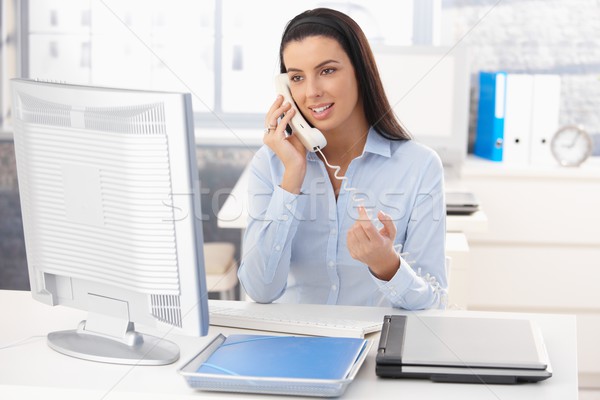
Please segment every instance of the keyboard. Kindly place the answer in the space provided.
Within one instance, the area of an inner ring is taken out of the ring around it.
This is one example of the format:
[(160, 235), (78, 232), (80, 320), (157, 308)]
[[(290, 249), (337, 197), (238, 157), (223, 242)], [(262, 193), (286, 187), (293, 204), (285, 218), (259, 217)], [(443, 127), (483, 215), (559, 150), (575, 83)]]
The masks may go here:
[[(380, 331), (383, 323), (370, 320), (365, 320), (338, 318), (330, 315), (317, 317), (301, 312), (289, 312), (289, 304), (287, 309), (283, 309), (277, 304), (262, 304), (246, 302), (209, 300), (210, 325), (293, 334), (319, 336), (328, 336), (364, 338), (367, 334)], [(303, 305), (297, 305), (300, 310)], [(328, 306), (330, 311), (332, 306)]]

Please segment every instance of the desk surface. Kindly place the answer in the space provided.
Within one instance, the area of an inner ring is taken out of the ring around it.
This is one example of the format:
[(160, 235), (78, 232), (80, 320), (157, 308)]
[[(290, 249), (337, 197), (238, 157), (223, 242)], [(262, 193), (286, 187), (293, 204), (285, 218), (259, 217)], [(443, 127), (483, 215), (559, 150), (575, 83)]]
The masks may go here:
[[(186, 362), (201, 350), (206, 343), (218, 333), (229, 334), (243, 331), (211, 326), (207, 337), (199, 338), (170, 335), (165, 336), (180, 346), (182, 358), (173, 364), (159, 367), (111, 365), (76, 359), (55, 352), (46, 345), (44, 336), (51, 331), (75, 328), (78, 322), (86, 317), (84, 312), (64, 307), (51, 307), (33, 300), (29, 292), (0, 291), (0, 308), (2, 312), (2, 328), (0, 332), (0, 347), (28, 338), (32, 338), (15, 346), (0, 350), (0, 398), (89, 399), (171, 399), (238, 398), (257, 399), (265, 396), (194, 391), (188, 387), (185, 379), (176, 372)], [(436, 383), (425, 380), (412, 379), (392, 380), (378, 378), (375, 374), (376, 344), (372, 349), (356, 378), (341, 398), (348, 399), (384, 398), (455, 399), (512, 399), (577, 399), (576, 340), (575, 317), (566, 315), (503, 313), (458, 311), (428, 311), (424, 313), (455, 316), (527, 318), (538, 322), (544, 336), (554, 373), (549, 380), (532, 384), (506, 385), (485, 385)], [(383, 315), (391, 313), (402, 314), (401, 310), (371, 307), (292, 305), (291, 309), (302, 307), (318, 310), (325, 315), (334, 312), (337, 317), (367, 318), (379, 321)], [(269, 399), (289, 399), (289, 396), (269, 396)], [(137, 327), (140, 331), (157, 334), (154, 330)], [(369, 338), (378, 342), (378, 334), (372, 334)]]
[[(226, 201), (218, 214), (218, 226), (221, 228), (230, 228), (245, 229), (247, 225), (248, 208), (247, 207), (248, 195), (247, 197), (248, 174), (249, 168), (246, 168), (241, 175)], [(487, 230), (487, 217), (482, 210), (470, 215), (451, 215), (446, 217), (447, 232), (482, 232)]]

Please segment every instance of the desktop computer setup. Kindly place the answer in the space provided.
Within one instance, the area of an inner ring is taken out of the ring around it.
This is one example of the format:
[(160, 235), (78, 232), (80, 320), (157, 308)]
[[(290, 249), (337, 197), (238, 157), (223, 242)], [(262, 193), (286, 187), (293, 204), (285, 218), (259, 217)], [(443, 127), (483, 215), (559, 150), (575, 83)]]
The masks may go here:
[(91, 360), (125, 364), (163, 365), (179, 359), (179, 349), (173, 342), (135, 332), (136, 323), (199, 336), (208, 334), (207, 290), (205, 281), (202, 228), (198, 211), (199, 189), (190, 94), (152, 92), (91, 87), (17, 79), (12, 81), (15, 152), (31, 290), (33, 298), (46, 304), (73, 307), (88, 311), (88, 318), (75, 330), (49, 333), (48, 346), (67, 355)]
[[(209, 334), (209, 308), (213, 325), (295, 334), (361, 338), (381, 330), (383, 321), (364, 319), (342, 320), (331, 315), (323, 319), (307, 314), (283, 315), (289, 308), (239, 302), (209, 302), (205, 276), (198, 172), (191, 100), (190, 94), (92, 87), (15, 79), (12, 84), (15, 151), (31, 290), (34, 299), (52, 306), (60, 305), (88, 311), (88, 318), (75, 329), (48, 333), (47, 343), (54, 350), (73, 357), (114, 364), (155, 365), (171, 364), (180, 358), (179, 347), (170, 341), (135, 331), (135, 324), (153, 327), (166, 334), (172, 332), (200, 337)], [(348, 383), (347, 378), (343, 386), (323, 387), (339, 396)], [(352, 379), (366, 356), (365, 352), (352, 368)], [(288, 386), (277, 387), (273, 393), (287, 393)], [(227, 390), (233, 380), (226, 380), (220, 390)], [(253, 391), (253, 385), (241, 387), (241, 391)]]

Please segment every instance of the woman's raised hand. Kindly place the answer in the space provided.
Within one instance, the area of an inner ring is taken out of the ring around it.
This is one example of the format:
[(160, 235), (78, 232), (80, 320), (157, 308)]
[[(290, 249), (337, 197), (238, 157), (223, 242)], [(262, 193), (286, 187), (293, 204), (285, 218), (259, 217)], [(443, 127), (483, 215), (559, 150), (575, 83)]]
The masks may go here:
[[(293, 116), (297, 111), (288, 102), (284, 102), (283, 96), (279, 95), (266, 115), (265, 124), (266, 127), (263, 142), (266, 145), (276, 154), (283, 164), (285, 169), (284, 176), (280, 186), (284, 189), (292, 193), (299, 193), (303, 182), (306, 171), (306, 149), (298, 138), (294, 135), (287, 136), (285, 132), (286, 127)], [(279, 116), (285, 114), (279, 121)]]

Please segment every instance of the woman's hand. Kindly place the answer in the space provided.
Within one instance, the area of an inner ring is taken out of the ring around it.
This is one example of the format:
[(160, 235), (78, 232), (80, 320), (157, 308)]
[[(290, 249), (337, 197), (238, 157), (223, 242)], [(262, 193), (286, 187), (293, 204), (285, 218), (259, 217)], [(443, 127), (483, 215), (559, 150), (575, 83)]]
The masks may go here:
[[(291, 107), (289, 103), (283, 103), (283, 96), (279, 95), (269, 110), (266, 117), (265, 122), (268, 132), (264, 134), (263, 143), (266, 145), (274, 152), (283, 163), (285, 170), (283, 179), (280, 185), (286, 191), (297, 194), (300, 193), (302, 184), (306, 173), (306, 149), (300, 141), (295, 135), (286, 136), (285, 129), (290, 120), (297, 111)], [(278, 122), (278, 118), (284, 113), (286, 113), (284, 117)]]
[(349, 230), (347, 236), (347, 246), (352, 257), (357, 260), (367, 265), (372, 273), (379, 279), (389, 281), (400, 268), (400, 257), (394, 249), (394, 240), (397, 232), (394, 224), (390, 216), (379, 210), (378, 218), (384, 226), (378, 230), (370, 220), (363, 206), (358, 206), (359, 218)]

